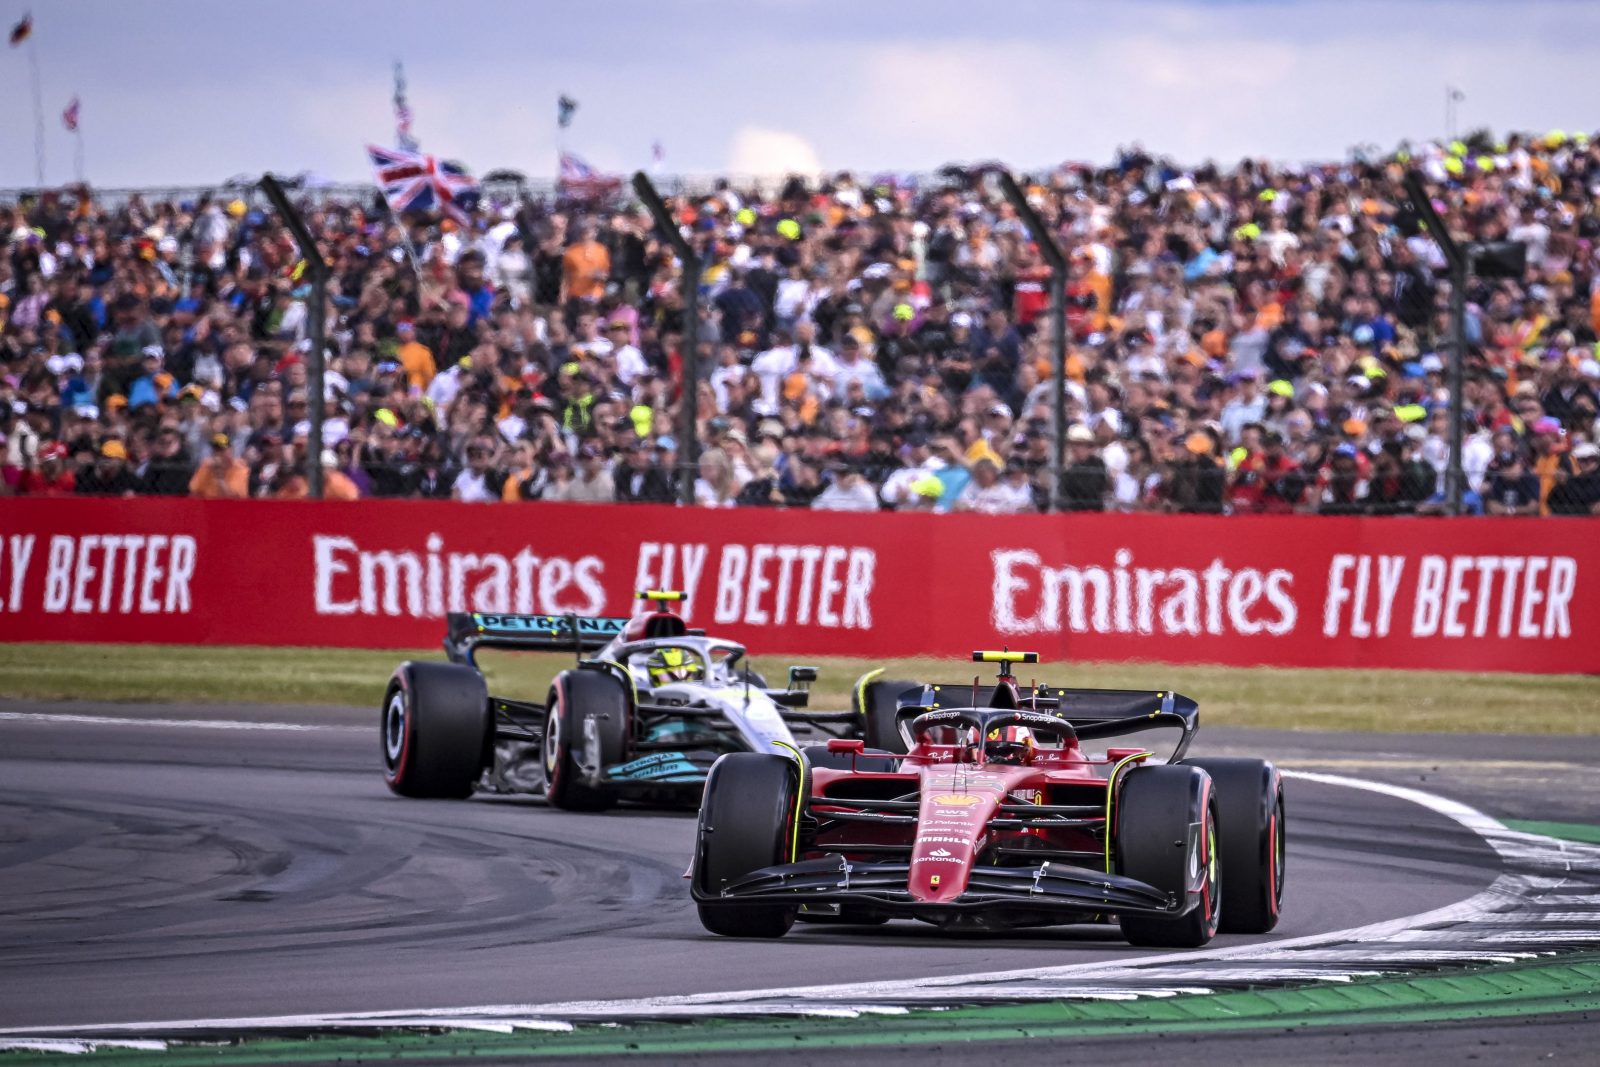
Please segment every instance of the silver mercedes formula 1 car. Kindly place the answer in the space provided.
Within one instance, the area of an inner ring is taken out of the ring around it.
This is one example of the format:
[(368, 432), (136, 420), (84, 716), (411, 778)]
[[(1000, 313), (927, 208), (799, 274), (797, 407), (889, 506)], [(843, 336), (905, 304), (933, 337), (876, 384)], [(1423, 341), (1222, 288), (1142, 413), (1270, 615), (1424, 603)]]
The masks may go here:
[[(599, 811), (626, 797), (666, 803), (696, 803), (711, 765), (724, 753), (797, 751), (790, 724), (802, 723), (826, 736), (855, 735), (861, 718), (854, 711), (806, 712), (814, 667), (791, 666), (785, 688), (773, 688), (745, 663), (745, 646), (691, 629), (673, 607), (684, 594), (657, 590), (637, 594), (647, 609), (631, 618), (467, 613), (450, 613), (444, 645), (449, 662), (403, 662), (394, 672), (383, 698), (381, 721), (384, 779), (395, 793), (410, 797), (467, 797), (476, 791), (543, 795), (556, 808)], [(476, 656), (484, 650), (572, 651), (577, 662), (556, 675), (543, 702), (490, 694)]]

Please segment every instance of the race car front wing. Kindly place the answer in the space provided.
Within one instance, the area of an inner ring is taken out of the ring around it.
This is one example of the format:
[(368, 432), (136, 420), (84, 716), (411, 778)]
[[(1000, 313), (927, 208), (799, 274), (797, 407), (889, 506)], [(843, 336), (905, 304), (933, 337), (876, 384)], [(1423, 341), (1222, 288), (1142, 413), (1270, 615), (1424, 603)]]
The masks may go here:
[(1181, 896), (1162, 891), (1136, 879), (1048, 861), (1032, 866), (973, 866), (965, 892), (950, 903), (931, 904), (915, 899), (908, 889), (909, 863), (861, 863), (836, 854), (824, 857), (760, 869), (723, 887), (719, 893), (707, 894), (696, 884), (691, 893), (701, 904), (757, 902), (807, 905), (857, 903), (889, 915), (921, 915), (941, 912), (964, 913), (1017, 909), (1094, 914), (1142, 913), (1176, 917), (1194, 905)]

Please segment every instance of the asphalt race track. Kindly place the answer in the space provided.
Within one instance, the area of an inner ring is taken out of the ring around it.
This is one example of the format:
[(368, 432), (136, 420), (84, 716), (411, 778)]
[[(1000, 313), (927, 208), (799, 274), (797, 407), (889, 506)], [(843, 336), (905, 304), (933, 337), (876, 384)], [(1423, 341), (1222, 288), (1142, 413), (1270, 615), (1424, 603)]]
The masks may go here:
[[(692, 813), (624, 809), (601, 815), (567, 815), (530, 800), (408, 801), (390, 795), (379, 777), (376, 712), (324, 709), (26, 705), (12, 701), (0, 711), (0, 1029), (608, 999), (939, 976), (1134, 958), (1149, 952), (1124, 945), (1111, 930), (1076, 928), (1011, 935), (952, 935), (910, 922), (857, 930), (804, 925), (779, 943), (712, 938), (699, 927), (682, 882), (693, 831)], [(1273, 938), (1292, 938), (1412, 915), (1467, 899), (1496, 879), (1497, 853), (1462, 825), (1396, 797), (1303, 780), (1289, 781), (1289, 873), (1283, 921)], [(1195, 752), (1252, 750), (1292, 765), (1328, 764), (1342, 773), (1418, 781), (1478, 803), (1500, 796), (1503, 815), (1561, 818), (1547, 805), (1532, 813), (1497, 776), (1555, 759), (1594, 789), (1595, 739), (1523, 739), (1520, 761), (1488, 739), (1336, 738), (1257, 731), (1203, 731)], [(1447, 750), (1430, 772), (1393, 755), (1439, 740)], [(1565, 814), (1597, 810), (1580, 794)], [(1257, 939), (1221, 937), (1213, 948)]]

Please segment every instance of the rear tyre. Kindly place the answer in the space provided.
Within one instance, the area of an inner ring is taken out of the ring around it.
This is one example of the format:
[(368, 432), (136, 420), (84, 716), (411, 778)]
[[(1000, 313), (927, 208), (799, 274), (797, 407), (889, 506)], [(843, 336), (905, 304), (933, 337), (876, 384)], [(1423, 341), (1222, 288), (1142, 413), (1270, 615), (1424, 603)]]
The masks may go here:
[[(1121, 931), (1130, 943), (1141, 946), (1188, 948), (1206, 945), (1217, 932), (1221, 900), (1221, 881), (1217, 850), (1217, 825), (1214, 786), (1208, 774), (1198, 767), (1176, 765), (1137, 768), (1126, 775), (1115, 803), (1115, 844), (1119, 873), (1173, 894), (1190, 907), (1186, 914), (1173, 918), (1136, 914), (1120, 916)], [(1198, 844), (1191, 848), (1191, 830), (1198, 825)]]
[[(731, 753), (720, 758), (710, 770), (700, 811), (693, 876), (699, 895), (714, 899), (724, 887), (759, 869), (792, 860), (801, 783), (797, 762), (782, 756), (752, 753)], [(796, 919), (797, 906), (748, 903), (726, 904), (707, 901), (698, 903), (699, 918), (707, 931), (724, 936), (774, 938), (786, 935)]]
[(1209, 757), (1183, 760), (1185, 765), (1203, 768), (1212, 777), (1216, 794), (1218, 822), (1218, 850), (1222, 878), (1229, 890), (1220, 913), (1220, 932), (1257, 934), (1271, 931), (1279, 921), (1284, 875), (1286, 828), (1282, 779), (1271, 762), (1246, 758)]
[(908, 747), (897, 726), (898, 696), (906, 690), (917, 687), (917, 682), (886, 679), (869, 674), (857, 683), (852, 696), (852, 709), (858, 717), (863, 738), (868, 747), (898, 754), (907, 753)]
[(396, 669), (387, 687), (381, 711), (380, 732), (385, 781), (394, 793), (412, 798), (463, 798), (470, 795), (483, 769), (483, 755), (492, 731), (487, 689), (482, 674), (469, 667), (452, 663), (404, 662)]
[(588, 781), (582, 762), (588, 750), (585, 722), (593, 722), (599, 749), (597, 763), (602, 768), (623, 761), (631, 728), (631, 694), (618, 678), (600, 671), (568, 670), (557, 676), (547, 700), (544, 740), (545, 799), (553, 806), (566, 810), (597, 811), (612, 807), (616, 798), (614, 792)]

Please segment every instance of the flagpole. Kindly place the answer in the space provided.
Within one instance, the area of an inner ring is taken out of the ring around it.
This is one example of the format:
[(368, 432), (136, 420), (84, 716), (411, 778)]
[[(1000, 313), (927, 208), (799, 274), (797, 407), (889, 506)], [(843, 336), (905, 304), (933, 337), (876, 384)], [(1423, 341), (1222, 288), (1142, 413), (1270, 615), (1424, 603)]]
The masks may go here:
[(35, 125), (36, 183), (41, 189), (45, 185), (45, 126), (42, 100), (41, 79), (36, 47), (31, 32), (26, 41), (28, 50), (31, 74), (31, 86)]
[(76, 181), (80, 185), (85, 184), (85, 161), (83, 136), (80, 125), (74, 132), (75, 141), (74, 150), (74, 164)]

